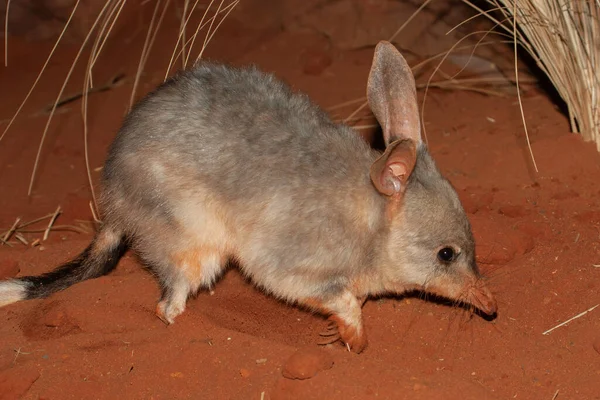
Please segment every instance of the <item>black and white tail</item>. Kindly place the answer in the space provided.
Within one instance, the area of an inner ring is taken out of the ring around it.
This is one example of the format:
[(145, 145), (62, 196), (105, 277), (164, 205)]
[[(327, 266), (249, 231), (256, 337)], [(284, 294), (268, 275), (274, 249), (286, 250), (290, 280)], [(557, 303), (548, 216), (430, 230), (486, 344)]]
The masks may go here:
[(127, 248), (123, 235), (115, 233), (111, 228), (103, 227), (98, 233), (90, 245), (77, 257), (52, 271), (39, 276), (29, 276), (12, 279), (0, 282), (0, 307), (22, 300), (41, 298), (46, 297), (54, 293), (65, 289), (79, 282), (99, 277), (107, 274), (114, 269)]

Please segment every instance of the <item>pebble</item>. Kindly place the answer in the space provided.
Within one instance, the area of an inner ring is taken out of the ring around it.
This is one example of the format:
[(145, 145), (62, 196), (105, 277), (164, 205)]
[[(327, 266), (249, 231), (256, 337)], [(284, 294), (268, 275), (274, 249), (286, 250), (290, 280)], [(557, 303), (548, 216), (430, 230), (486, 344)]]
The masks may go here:
[(238, 372), (240, 372), (240, 376), (243, 378), (248, 378), (251, 374), (251, 372), (247, 369), (243, 368)]
[(330, 354), (320, 348), (310, 347), (308, 348), (300, 349), (293, 354), (285, 363), (282, 373), (285, 378), (292, 379), (309, 379), (316, 375), (320, 371), (326, 370), (333, 367), (334, 362)]

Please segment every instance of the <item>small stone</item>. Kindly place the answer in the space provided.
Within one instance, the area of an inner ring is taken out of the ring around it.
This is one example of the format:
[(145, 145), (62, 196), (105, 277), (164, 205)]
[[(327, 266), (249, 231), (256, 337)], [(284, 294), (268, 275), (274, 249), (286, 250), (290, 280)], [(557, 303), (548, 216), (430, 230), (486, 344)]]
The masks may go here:
[(598, 338), (593, 345), (594, 350), (599, 354), (600, 354), (600, 338)]
[(268, 361), (267, 360), (266, 358), (260, 358), (262, 359), (257, 359), (256, 362), (256, 364), (264, 364)]
[(243, 378), (248, 378), (251, 374), (251, 372), (247, 369), (243, 368), (238, 372), (240, 372), (240, 376)]
[(299, 349), (285, 363), (282, 373), (285, 378), (292, 379), (300, 379), (300, 380), (312, 378), (314, 376), (320, 371), (326, 370), (332, 368), (334, 362), (331, 356), (325, 351), (318, 348), (311, 347), (309, 348)]

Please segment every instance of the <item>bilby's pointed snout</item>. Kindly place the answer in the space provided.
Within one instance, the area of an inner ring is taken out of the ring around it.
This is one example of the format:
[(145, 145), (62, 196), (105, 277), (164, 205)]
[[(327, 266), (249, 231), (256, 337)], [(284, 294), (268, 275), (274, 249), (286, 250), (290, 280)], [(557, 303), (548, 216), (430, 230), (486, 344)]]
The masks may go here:
[(478, 282), (467, 289), (467, 302), (471, 304), (477, 308), (481, 311), (488, 315), (493, 315), (497, 313), (497, 302), (495, 298), (489, 289), (484, 285), (480, 282)]

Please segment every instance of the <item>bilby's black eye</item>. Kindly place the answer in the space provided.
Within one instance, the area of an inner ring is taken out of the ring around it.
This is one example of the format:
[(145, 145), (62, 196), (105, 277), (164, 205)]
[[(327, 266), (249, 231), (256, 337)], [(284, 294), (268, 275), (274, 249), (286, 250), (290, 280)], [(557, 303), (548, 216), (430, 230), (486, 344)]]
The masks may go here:
[(445, 247), (438, 251), (438, 252), (437, 256), (439, 261), (445, 263), (449, 263), (455, 260), (457, 254), (453, 248), (451, 247)]

